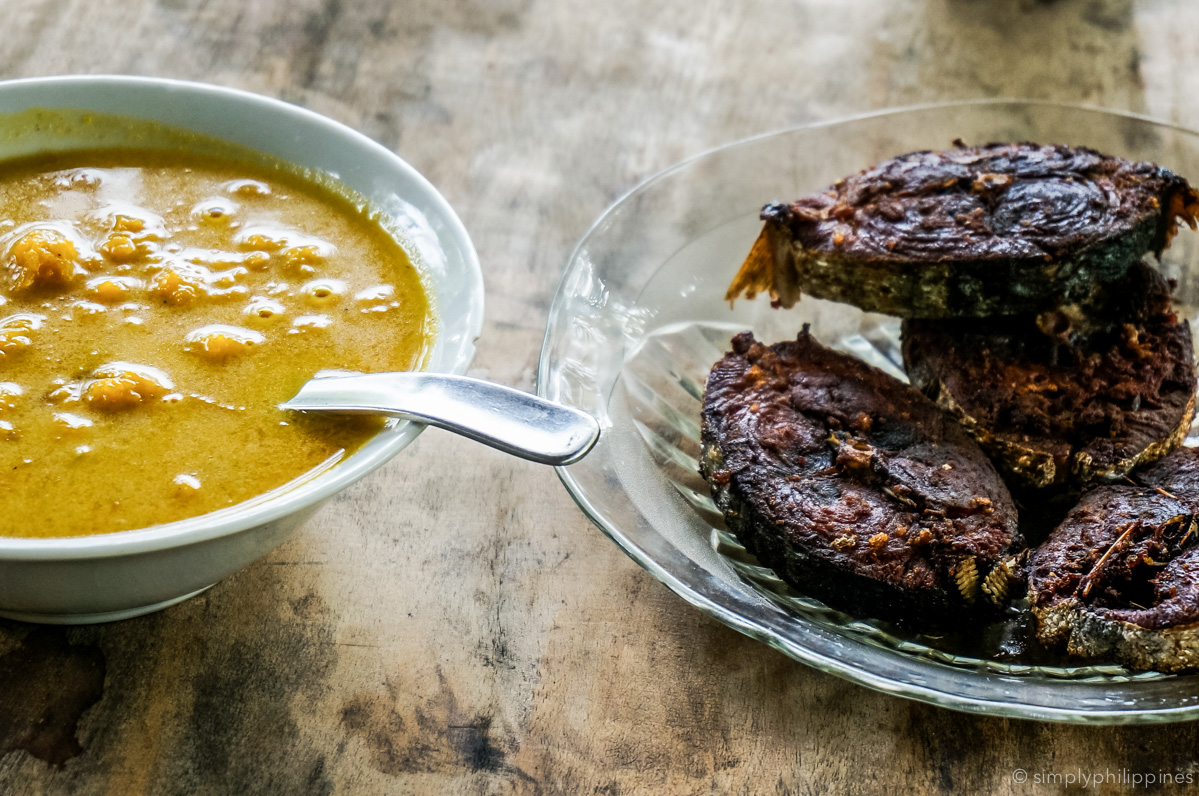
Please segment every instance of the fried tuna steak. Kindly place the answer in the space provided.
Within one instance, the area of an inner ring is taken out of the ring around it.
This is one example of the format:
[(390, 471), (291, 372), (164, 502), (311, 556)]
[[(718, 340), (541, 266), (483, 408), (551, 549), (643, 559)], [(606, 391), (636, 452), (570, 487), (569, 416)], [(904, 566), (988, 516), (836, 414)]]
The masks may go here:
[(1076, 489), (1093, 482), (1117, 477), (1169, 453), (1181, 444), (1194, 413), (1196, 376), (1190, 324), (1174, 315), (1169, 286), (1153, 268), (1139, 262), (1120, 280), (1101, 292), (1088, 315), (1070, 307), (1043, 314), (983, 319), (909, 320), (903, 323), (903, 360), (912, 383), (957, 417), (1014, 486), (1032, 489), (1060, 486)]
[(999, 315), (1039, 311), (1061, 300), (1073, 301), (1095, 283), (1114, 280), (1149, 250), (1159, 254), (1176, 231), (1179, 218), (1195, 228), (1199, 196), (1184, 179), (1152, 163), (1125, 161), (1087, 149), (1020, 143), (965, 147), (942, 152), (921, 151), (897, 157), (787, 205), (770, 203), (761, 211), (765, 227), (727, 293), (729, 300), (766, 291), (782, 307), (792, 307), (803, 293), (901, 317), (932, 318)]
[(805, 328), (796, 341), (764, 346), (746, 332), (732, 339), (733, 351), (716, 363), (708, 379), (702, 410), (703, 474), (732, 531), (747, 548), (797, 590), (846, 611), (916, 626), (947, 625), (1005, 603), (1015, 567), (1014, 558), (1024, 547), (1011, 497), (991, 463), (955, 420), (915, 390), (863, 362), (820, 345)]
[(1098, 488), (1088, 493), (1029, 559), (1029, 599), (1038, 624), (1038, 637), (1048, 647), (1065, 647), (1071, 654), (1115, 660), (1131, 668), (1174, 672), (1199, 669), (1199, 538), (1196, 512), (1199, 505), (1199, 451), (1183, 447), (1136, 477), (1142, 485), (1112, 485)]

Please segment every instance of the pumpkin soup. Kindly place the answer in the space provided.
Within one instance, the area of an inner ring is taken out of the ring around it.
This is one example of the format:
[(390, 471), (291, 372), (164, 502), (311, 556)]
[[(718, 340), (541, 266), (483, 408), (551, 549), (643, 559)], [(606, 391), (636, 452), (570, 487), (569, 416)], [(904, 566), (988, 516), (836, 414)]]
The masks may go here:
[(421, 276), (401, 244), (354, 198), (287, 172), (199, 155), (126, 149), (51, 155), (0, 164), (0, 498), (0, 536), (72, 536), (140, 528), (219, 510), (269, 492), (328, 465), (360, 446), (382, 426), (375, 418), (304, 417), (277, 408), (322, 369), (367, 372), (420, 369), (431, 346), (435, 325)]

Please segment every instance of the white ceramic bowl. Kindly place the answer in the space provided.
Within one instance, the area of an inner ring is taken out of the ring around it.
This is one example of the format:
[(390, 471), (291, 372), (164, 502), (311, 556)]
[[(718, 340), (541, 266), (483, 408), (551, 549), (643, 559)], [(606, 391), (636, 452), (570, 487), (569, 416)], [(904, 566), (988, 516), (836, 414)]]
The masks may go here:
[[(468, 367), (482, 323), (483, 289), (478, 257), (462, 224), (444, 198), (419, 173), (393, 153), (351, 129), (302, 108), (241, 91), (178, 81), (108, 76), (88, 76), (0, 82), (0, 159), (45, 151), (116, 146), (156, 146), (134, 125), (89, 124), (87, 112), (157, 122), (217, 138), (338, 179), (391, 219), (416, 250), (433, 291), (438, 320), (438, 336), (426, 370), (459, 373)], [(400, 422), (389, 427), (340, 464), (287, 491), (215, 513), (140, 530), (70, 538), (0, 538), (0, 616), (46, 623), (83, 623), (115, 620), (157, 610), (192, 596), (275, 548), (327, 498), (380, 466), (411, 442), (424, 427)], [(27, 119), (38, 108), (52, 109), (54, 123), (31, 126)]]

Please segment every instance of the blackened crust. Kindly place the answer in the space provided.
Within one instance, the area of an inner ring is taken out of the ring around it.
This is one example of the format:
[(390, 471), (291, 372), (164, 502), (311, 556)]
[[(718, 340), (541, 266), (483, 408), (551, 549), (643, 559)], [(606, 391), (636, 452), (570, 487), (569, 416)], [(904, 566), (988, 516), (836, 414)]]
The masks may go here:
[(712, 368), (704, 398), (702, 433), (705, 453), (701, 468), (731, 529), (747, 548), (799, 591), (848, 612), (919, 626), (951, 624), (988, 610), (981, 583), (994, 568), (1024, 548), (1011, 498), (990, 462), (954, 420), (913, 389), (854, 358), (822, 347), (805, 330), (796, 341), (764, 346), (746, 332), (733, 339), (733, 350)]

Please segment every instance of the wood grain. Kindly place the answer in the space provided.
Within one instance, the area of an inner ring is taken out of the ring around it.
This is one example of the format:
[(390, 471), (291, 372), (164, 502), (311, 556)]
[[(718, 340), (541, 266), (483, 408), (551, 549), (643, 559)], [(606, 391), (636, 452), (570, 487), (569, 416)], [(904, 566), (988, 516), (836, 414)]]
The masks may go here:
[[(551, 472), (432, 430), (386, 468), (342, 494), (280, 550), (193, 600), (158, 614), (107, 626), (49, 630), (0, 621), (0, 794), (477, 794), (1055, 793), (1064, 786), (1013, 783), (1011, 771), (1199, 772), (1199, 725), (1130, 729), (1065, 727), (952, 713), (878, 694), (806, 668), (697, 613), (634, 565), (580, 515)], [(487, 322), (473, 373), (530, 389), (548, 306), (570, 247), (605, 206), (635, 183), (687, 155), (752, 133), (884, 107), (957, 98), (1023, 96), (1095, 103), (1199, 126), (1199, 5), (1189, 0), (791, 0), (787, 2), (516, 0), (255, 0), (163, 0), (159, 3), (46, 0), (3, 3), (7, 34), (0, 43), (0, 72), (7, 77), (112, 72), (203, 80), (281, 97), (343, 121), (399, 152), (444, 191), (475, 238), (487, 281)]]

